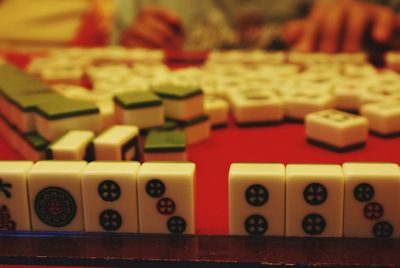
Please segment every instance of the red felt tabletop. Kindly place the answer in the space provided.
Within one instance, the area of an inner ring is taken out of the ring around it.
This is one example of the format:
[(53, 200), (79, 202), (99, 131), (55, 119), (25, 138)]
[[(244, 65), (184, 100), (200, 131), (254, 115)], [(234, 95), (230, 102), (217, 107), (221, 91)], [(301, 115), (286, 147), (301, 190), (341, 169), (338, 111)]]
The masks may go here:
[[(231, 118), (227, 128), (212, 131), (211, 137), (207, 140), (197, 144), (189, 146), (188, 152), (189, 160), (195, 162), (197, 167), (196, 190), (196, 210), (197, 234), (226, 234), (228, 230), (228, 173), (230, 164), (234, 162), (265, 162), (294, 163), (336, 163), (341, 164), (347, 161), (357, 161), (400, 162), (400, 138), (384, 139), (369, 135), (366, 148), (344, 153), (331, 152), (308, 144), (305, 139), (303, 124), (287, 123), (275, 126), (251, 128), (237, 128)], [(19, 155), (0, 136), (0, 159), (21, 159)], [(11, 61), (25, 63), (25, 57), (11, 57)]]

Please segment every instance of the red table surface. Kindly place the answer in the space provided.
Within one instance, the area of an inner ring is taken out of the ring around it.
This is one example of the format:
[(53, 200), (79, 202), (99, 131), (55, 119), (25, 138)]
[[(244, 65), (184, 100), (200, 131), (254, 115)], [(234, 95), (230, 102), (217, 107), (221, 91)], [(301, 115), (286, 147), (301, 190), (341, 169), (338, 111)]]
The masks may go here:
[[(294, 163), (335, 163), (340, 164), (350, 161), (400, 162), (400, 138), (384, 139), (369, 135), (366, 148), (346, 153), (338, 153), (325, 150), (308, 144), (305, 139), (303, 124), (285, 123), (277, 126), (250, 128), (239, 128), (235, 126), (231, 118), (227, 128), (212, 131), (210, 138), (200, 143), (188, 147), (188, 158), (197, 165), (196, 190), (196, 225), (198, 234), (228, 234), (228, 173), (230, 164), (236, 162), (265, 162)], [(0, 142), (0, 159), (9, 160), (22, 159), (1, 137)], [(7, 59), (22, 66), (29, 62), (29, 56), (9, 53)]]

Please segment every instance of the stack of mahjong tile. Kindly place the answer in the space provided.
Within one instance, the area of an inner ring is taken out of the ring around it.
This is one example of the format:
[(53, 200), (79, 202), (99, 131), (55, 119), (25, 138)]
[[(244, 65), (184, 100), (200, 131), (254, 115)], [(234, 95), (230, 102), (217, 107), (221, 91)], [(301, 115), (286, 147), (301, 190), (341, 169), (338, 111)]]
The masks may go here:
[(52, 91), (46, 84), (10, 65), (2, 65), (0, 68), (0, 84), (1, 122), (2, 126), (1, 130), (4, 136), (12, 146), (18, 150), (24, 158), (34, 160), (43, 159), (46, 148), (49, 142), (54, 140), (60, 137), (70, 130), (75, 129), (90, 130), (96, 132), (100, 131), (100, 120), (98, 108), (92, 104), (68, 99)]
[(204, 93), (199, 87), (181, 86), (166, 84), (164, 85), (160, 85), (152, 89), (162, 100), (165, 111), (165, 117), (171, 121), (175, 121), (178, 125), (185, 133), (186, 137), (186, 141), (188, 145), (196, 143), (209, 137), (210, 133), (210, 124), (209, 117), (205, 114), (204, 107)]

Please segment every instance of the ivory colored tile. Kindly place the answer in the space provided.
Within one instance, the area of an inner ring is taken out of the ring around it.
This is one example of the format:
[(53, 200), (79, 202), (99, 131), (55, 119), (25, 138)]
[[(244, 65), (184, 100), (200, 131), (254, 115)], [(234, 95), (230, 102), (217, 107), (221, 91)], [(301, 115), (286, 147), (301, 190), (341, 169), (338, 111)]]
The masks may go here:
[(206, 115), (201, 115), (201, 116), (185, 121), (178, 121), (178, 125), (182, 128), (185, 133), (186, 139), (186, 144), (189, 145), (197, 143), (209, 138), (211, 129), (210, 121), (208, 116)]
[(343, 170), (345, 182), (343, 237), (365, 237), (388, 238), (399, 238), (400, 232), (400, 214), (398, 213), (400, 205), (399, 193), (400, 189), (400, 171), (398, 165), (393, 163), (344, 163)]
[(90, 161), (94, 159), (93, 151), (93, 147), (91, 143), (95, 135), (92, 131), (76, 130), (72, 130), (53, 143), (47, 148), (46, 153), (46, 159), (63, 160), (83, 160)]
[(0, 231), (27, 231), (31, 230), (30, 213), (28, 195), (27, 176), (29, 169), (33, 166), (33, 162), (27, 161), (0, 161)]
[(360, 97), (361, 103), (362, 105), (372, 103), (374, 103), (392, 101), (400, 98), (400, 88), (398, 84), (392, 85), (378, 84), (368, 88), (364, 91), (362, 93)]
[(231, 165), (229, 173), (229, 235), (255, 235), (284, 236), (285, 230), (285, 166), (282, 164), (246, 163), (235, 163)]
[(115, 108), (116, 114), (116, 120), (118, 124), (134, 125), (140, 128), (151, 128), (163, 125), (164, 121), (164, 108), (161, 99), (154, 93), (144, 91), (146, 92), (130, 92), (118, 95), (114, 97)]
[(351, 111), (358, 111), (361, 106), (361, 95), (362, 93), (365, 89), (366, 85), (362, 84), (357, 83), (359, 82), (351, 81), (353, 82), (349, 82), (342, 85), (338, 85), (335, 89), (335, 108), (342, 110)]
[(307, 115), (313, 112), (329, 109), (334, 107), (335, 103), (335, 99), (333, 95), (329, 94), (322, 94), (318, 92), (308, 92), (304, 90), (299, 91), (295, 91), (289, 94), (284, 95), (283, 97), (285, 109), (285, 116), (290, 119), (299, 120), (304, 120)]
[(25, 133), (32, 132), (36, 130), (34, 119), (35, 110), (37, 106), (42, 103), (53, 102), (60, 100), (64, 97), (58, 94), (51, 91), (42, 91), (40, 92), (18, 93), (12, 93), (7, 96), (11, 104), (9, 108), (11, 111), (11, 122), (17, 127), (19, 131)]
[(293, 164), (289, 164), (286, 168), (286, 236), (297, 236), (342, 237), (344, 186), (344, 180), (342, 170), (340, 165), (323, 165), (311, 164), (307, 165)]
[(172, 85), (162, 85), (152, 89), (158, 96), (162, 98), (165, 111), (165, 116), (168, 118), (178, 120), (188, 120), (192, 118), (197, 117), (204, 114), (204, 94), (200, 88), (192, 87), (188, 87)]
[(40, 134), (48, 140), (52, 141), (62, 136), (70, 130), (89, 130), (98, 133), (101, 127), (101, 120), (98, 108), (93, 104), (86, 102), (76, 101), (64, 99), (62, 101), (52, 102), (41, 104), (37, 106), (37, 112), (35, 115), (35, 122), (37, 130)]
[(228, 118), (229, 106), (228, 102), (221, 98), (206, 95), (205, 97), (204, 104), (205, 113), (209, 116), (212, 128), (216, 128), (226, 126), (228, 122)]
[(123, 161), (125, 162), (104, 162), (99, 161), (89, 163), (83, 174), (82, 183), (82, 188), (84, 215), (85, 232), (122, 232), (137, 233), (139, 230), (138, 222), (137, 195), (137, 176), (140, 166), (140, 162)]
[(151, 131), (147, 137), (144, 148), (144, 161), (186, 161), (187, 159), (185, 135), (184, 131)]
[(367, 118), (369, 123), (369, 127), (372, 132), (382, 136), (390, 136), (400, 134), (400, 101), (396, 100), (392, 100), (394, 101), (379, 103), (373, 103), (365, 105), (361, 109), (361, 114)]
[(367, 140), (368, 132), (368, 120), (364, 117), (336, 110), (326, 110), (308, 114), (305, 120), (305, 131), (306, 139), (312, 144), (313, 144), (337, 151), (345, 151), (359, 148), (364, 146)]
[(236, 122), (238, 125), (247, 126), (268, 124), (275, 123), (282, 121), (284, 116), (284, 108), (282, 100), (277, 95), (271, 91), (267, 91), (255, 88), (257, 89), (248, 89), (233, 91), (228, 93), (228, 98), (231, 104), (232, 112)]
[(81, 181), (82, 175), (87, 163), (84, 161), (38, 161), (30, 170), (28, 176), (28, 184), (30, 204), (32, 229), (34, 231), (84, 231), (84, 226), (82, 202)]
[(146, 162), (141, 166), (138, 175), (139, 223), (140, 233), (161, 233), (184, 234), (195, 234), (195, 164), (188, 162)]
[(96, 102), (96, 106), (99, 108), (101, 120), (101, 131), (111, 127), (116, 124), (115, 114), (115, 110), (113, 101), (111, 99), (109, 100), (105, 100)]
[(105, 131), (93, 140), (94, 152), (96, 160), (139, 160), (139, 130), (136, 126), (120, 125), (116, 125)]

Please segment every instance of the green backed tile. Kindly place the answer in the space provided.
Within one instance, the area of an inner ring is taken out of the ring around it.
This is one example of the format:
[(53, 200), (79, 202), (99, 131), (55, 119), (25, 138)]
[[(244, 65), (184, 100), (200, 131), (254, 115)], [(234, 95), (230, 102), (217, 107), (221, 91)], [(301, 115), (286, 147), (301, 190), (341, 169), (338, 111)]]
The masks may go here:
[(135, 109), (148, 107), (157, 106), (161, 105), (162, 103), (161, 99), (155, 94), (152, 92), (146, 91), (144, 92), (130, 92), (119, 94), (114, 97), (114, 100), (117, 104), (126, 109)]
[(185, 151), (186, 146), (185, 137), (185, 133), (182, 131), (158, 131), (152, 130), (147, 137), (144, 149), (144, 151), (148, 153), (165, 152), (180, 152)]
[(200, 116), (187, 120), (183, 121), (181, 120), (177, 120), (169, 119), (167, 120), (172, 120), (176, 122), (177, 123), (179, 127), (186, 127), (194, 125), (201, 122), (205, 121), (209, 119), (209, 116), (207, 115), (200, 115)]
[(46, 91), (51, 90), (50, 87), (43, 82), (32, 75), (23, 72), (14, 66), (7, 64), (0, 67), (0, 92), (5, 93), (3, 94), (14, 92), (25, 92), (42, 91)]
[(196, 87), (190, 87), (171, 85), (164, 85), (157, 87), (153, 88), (153, 91), (158, 95), (163, 98), (180, 100), (203, 94), (203, 92), (200, 88)]
[(50, 91), (41, 91), (43, 92), (38, 92), (14, 93), (6, 95), (6, 98), (20, 108), (21, 110), (26, 111), (33, 111), (39, 104), (51, 102), (56, 102), (66, 98), (57, 93)]
[(71, 117), (83, 115), (99, 113), (98, 107), (94, 104), (87, 102), (77, 101), (64, 98), (53, 102), (42, 103), (37, 105), (36, 110), (39, 114), (48, 119), (51, 120), (66, 118)]
[(22, 137), (37, 151), (41, 151), (46, 149), (49, 144), (49, 141), (48, 141), (36, 132), (30, 132), (32, 133), (23, 134)]
[(164, 131), (173, 130), (177, 128), (178, 128), (178, 123), (172, 120), (167, 119), (163, 125), (155, 128), (158, 130), (166, 130)]

